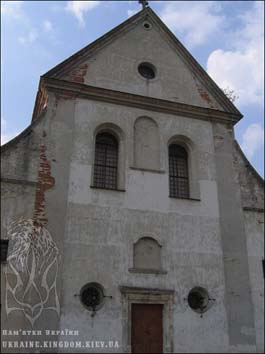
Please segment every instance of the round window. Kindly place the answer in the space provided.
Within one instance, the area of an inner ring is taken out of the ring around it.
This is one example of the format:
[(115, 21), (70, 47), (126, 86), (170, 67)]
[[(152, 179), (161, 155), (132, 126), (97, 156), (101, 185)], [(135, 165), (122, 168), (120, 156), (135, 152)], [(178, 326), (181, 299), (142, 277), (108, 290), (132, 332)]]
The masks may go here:
[(104, 296), (103, 288), (100, 284), (96, 283), (88, 283), (81, 289), (80, 294), (81, 301), (85, 307), (89, 310), (94, 311), (100, 309), (103, 304)]
[(143, 24), (144, 29), (147, 30), (151, 30), (152, 29), (152, 25), (148, 22), (146, 20)]
[(207, 290), (201, 287), (195, 287), (189, 292), (188, 297), (188, 303), (191, 308), (195, 311), (201, 313), (205, 312), (207, 309), (207, 308), (209, 301), (209, 296)]
[(142, 63), (138, 66), (138, 70), (141, 75), (142, 76), (147, 79), (154, 79), (155, 77), (156, 72), (155, 68), (152, 64), (148, 63)]

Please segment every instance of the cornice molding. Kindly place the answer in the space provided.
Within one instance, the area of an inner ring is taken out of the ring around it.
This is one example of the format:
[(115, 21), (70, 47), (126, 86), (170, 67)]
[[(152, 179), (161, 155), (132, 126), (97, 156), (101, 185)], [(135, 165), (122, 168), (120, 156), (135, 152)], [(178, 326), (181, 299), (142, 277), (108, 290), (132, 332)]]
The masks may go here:
[(156, 98), (133, 94), (97, 87), (76, 83), (58, 79), (41, 77), (42, 82), (45, 86), (47, 90), (60, 94), (67, 94), (69, 98), (81, 98), (121, 105), (152, 111), (174, 115), (209, 121), (214, 121), (227, 124), (236, 124), (242, 117), (242, 115), (233, 112), (229, 113), (222, 111), (179, 103)]

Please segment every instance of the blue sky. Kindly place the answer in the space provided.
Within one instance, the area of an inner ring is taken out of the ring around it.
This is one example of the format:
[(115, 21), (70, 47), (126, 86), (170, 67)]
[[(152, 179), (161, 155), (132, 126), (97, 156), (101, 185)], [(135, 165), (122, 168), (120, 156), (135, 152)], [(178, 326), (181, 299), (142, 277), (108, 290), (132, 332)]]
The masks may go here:
[[(137, 1), (1, 1), (1, 142), (5, 143), (20, 132), (30, 124), (33, 107), (40, 76), (75, 52), (125, 20), (142, 8)], [(248, 158), (259, 173), (264, 176), (264, 49), (264, 1), (148, 1), (151, 7), (175, 34), (221, 88), (232, 88), (238, 97), (235, 103), (244, 116), (235, 129), (237, 139)]]

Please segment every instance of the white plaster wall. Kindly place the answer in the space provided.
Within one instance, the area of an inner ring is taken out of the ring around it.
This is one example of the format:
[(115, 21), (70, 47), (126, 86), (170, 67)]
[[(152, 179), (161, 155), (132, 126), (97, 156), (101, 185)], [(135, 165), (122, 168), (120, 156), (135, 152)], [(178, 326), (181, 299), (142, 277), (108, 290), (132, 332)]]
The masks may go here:
[[(211, 124), (204, 121), (152, 112), (138, 109), (130, 109), (126, 107), (83, 100), (78, 100), (75, 109), (75, 129), (74, 133), (69, 194), (69, 201), (86, 204), (93, 203), (104, 205), (116, 205), (133, 209), (156, 210), (165, 212), (176, 209), (180, 202), (184, 213), (194, 213), (194, 207), (200, 215), (210, 215), (218, 218), (218, 204), (215, 177), (214, 152)], [(101, 191), (90, 189), (92, 182), (92, 170), (94, 151), (93, 135), (97, 127), (105, 123), (112, 123), (121, 128), (125, 136), (125, 164), (126, 178), (125, 185), (126, 193), (120, 193), (109, 191)], [(186, 200), (177, 200), (168, 198), (169, 193), (168, 186), (168, 141), (175, 135), (187, 136), (194, 143), (194, 154), (200, 157), (198, 162), (200, 166), (200, 161), (204, 161), (204, 169), (198, 168), (196, 179), (200, 186), (201, 202)], [(140, 116), (149, 116), (158, 124), (161, 148), (160, 153), (160, 173), (147, 172), (129, 168), (134, 166), (133, 154), (134, 122)]]
[[(118, 287), (122, 285), (166, 289), (172, 289), (176, 291), (174, 313), (174, 332), (175, 352), (195, 352), (198, 347), (203, 351), (216, 352), (227, 347), (226, 322), (224, 303), (224, 285), (218, 228), (218, 221), (209, 218), (177, 215), (176, 213), (163, 213), (77, 204), (70, 204), (68, 212), (68, 227), (65, 248), (64, 295), (61, 322), (61, 328), (74, 328), (80, 331), (80, 339), (103, 339), (108, 340), (115, 339), (122, 342), (121, 324), (122, 320), (121, 305), (121, 297)], [(156, 236), (162, 243), (162, 267), (168, 272), (164, 275), (131, 274), (128, 270), (133, 264), (133, 244), (139, 237), (146, 234)], [(105, 287), (106, 295), (112, 295), (114, 299), (107, 299), (104, 306), (93, 320), (80, 302), (79, 298), (75, 296), (84, 284), (91, 281), (97, 281)], [(190, 289), (197, 285), (205, 286), (209, 291), (210, 296), (217, 300), (202, 319), (190, 310), (185, 299)], [(204, 336), (195, 343), (189, 340), (191, 334), (204, 332)], [(106, 322), (111, 324), (111, 328), (115, 328), (114, 332), (105, 329)], [(209, 336), (213, 331), (215, 335)]]
[[(68, 197), (67, 225), (64, 250), (63, 297), (61, 328), (73, 328), (79, 330), (81, 340), (117, 340), (122, 344), (122, 306), (119, 286), (145, 287), (175, 290), (174, 319), (174, 352), (217, 352), (226, 351), (228, 347), (227, 327), (224, 300), (224, 281), (217, 192), (215, 177), (214, 150), (211, 123), (207, 122), (157, 113), (152, 113), (142, 110), (108, 104), (78, 100), (75, 109), (75, 126), (73, 134), (73, 151), (70, 166), (70, 175)], [(125, 192), (103, 190), (90, 188), (93, 159), (93, 133), (98, 126), (105, 123), (117, 124), (124, 131), (126, 158), (126, 174)], [(201, 200), (185, 200), (169, 198), (168, 181), (167, 143), (172, 136), (181, 134), (190, 138), (202, 160), (205, 155), (205, 170), (198, 169), (197, 177), (200, 188)], [(133, 132), (134, 122), (140, 116), (148, 116), (157, 122), (161, 141), (161, 159), (160, 173), (155, 173), (132, 169), (133, 163)], [(133, 244), (141, 237), (150, 235), (158, 240), (162, 247), (162, 268), (166, 270), (167, 274), (137, 274), (128, 272), (133, 266)], [(76, 296), (85, 283), (96, 281), (104, 286), (106, 295), (112, 295), (113, 299), (107, 299), (104, 306), (92, 320), (90, 312), (86, 311)], [(189, 308), (186, 299), (191, 288), (199, 285), (207, 288), (211, 297), (216, 299), (207, 313), (201, 318)], [(191, 336), (196, 337), (196, 341), (190, 341)]]

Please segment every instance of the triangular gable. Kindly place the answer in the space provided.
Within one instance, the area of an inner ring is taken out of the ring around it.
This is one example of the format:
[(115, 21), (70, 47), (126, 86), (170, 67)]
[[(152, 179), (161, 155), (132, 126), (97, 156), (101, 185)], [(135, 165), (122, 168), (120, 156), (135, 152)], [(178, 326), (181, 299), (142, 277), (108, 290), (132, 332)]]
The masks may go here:
[(85, 62), (101, 50), (109, 45), (123, 35), (131, 30), (138, 25), (140, 21), (147, 20), (159, 27), (159, 29), (163, 34), (166, 40), (193, 74), (195, 79), (197, 90), (205, 102), (207, 102), (209, 108), (219, 109), (211, 105), (211, 99), (213, 98), (223, 110), (237, 115), (241, 118), (241, 114), (220, 88), (214, 82), (207, 73), (175, 36), (160, 19), (151, 8), (148, 7), (142, 10), (92, 43), (82, 49), (52, 69), (43, 76), (45, 78), (50, 78), (65, 79), (75, 75), (76, 82), (82, 83), (82, 74), (84, 74), (86, 70), (86, 66)]

